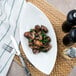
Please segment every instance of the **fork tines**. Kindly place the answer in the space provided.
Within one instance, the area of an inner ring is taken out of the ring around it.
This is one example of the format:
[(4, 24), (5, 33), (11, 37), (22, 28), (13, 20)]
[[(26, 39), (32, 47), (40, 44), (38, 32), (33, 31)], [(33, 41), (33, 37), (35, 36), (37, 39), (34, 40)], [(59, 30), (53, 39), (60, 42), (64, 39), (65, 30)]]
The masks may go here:
[(6, 44), (5, 43), (2, 47), (2, 48), (10, 53), (12, 53), (10, 52), (14, 49), (12, 47)]

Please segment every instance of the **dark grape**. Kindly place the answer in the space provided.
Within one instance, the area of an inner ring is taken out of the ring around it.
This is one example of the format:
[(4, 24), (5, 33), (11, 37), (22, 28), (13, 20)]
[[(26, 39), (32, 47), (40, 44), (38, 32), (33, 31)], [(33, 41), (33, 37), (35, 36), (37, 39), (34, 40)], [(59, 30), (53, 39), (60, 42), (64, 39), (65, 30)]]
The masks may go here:
[(62, 30), (66, 33), (70, 31), (73, 25), (74, 24), (67, 22), (69, 21), (65, 21), (62, 25)]
[(73, 43), (73, 42), (70, 36), (68, 35), (70, 34), (68, 34), (64, 36), (63, 40), (63, 44), (66, 46), (72, 45)]
[(76, 24), (76, 10), (72, 10), (68, 13), (67, 17), (67, 21), (69, 21), (69, 22), (74, 24), (75, 26)]
[(70, 32), (69, 34), (73, 41), (76, 42), (76, 27), (73, 27)]

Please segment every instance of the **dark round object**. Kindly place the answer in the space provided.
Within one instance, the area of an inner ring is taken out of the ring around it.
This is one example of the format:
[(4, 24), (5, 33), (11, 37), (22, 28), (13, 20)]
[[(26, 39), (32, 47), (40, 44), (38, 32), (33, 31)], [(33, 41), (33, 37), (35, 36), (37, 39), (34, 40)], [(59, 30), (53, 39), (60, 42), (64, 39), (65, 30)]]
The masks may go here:
[(63, 44), (66, 46), (72, 45), (74, 42), (73, 43), (71, 36), (70, 38), (69, 34), (68, 34), (64, 36), (63, 40)]
[(70, 32), (69, 34), (73, 41), (76, 42), (76, 27), (73, 27)]
[(36, 25), (35, 28), (36, 32), (39, 32), (41, 28), (39, 25)]
[(25, 32), (24, 35), (25, 37), (29, 38), (31, 34), (29, 33), (31, 32)]
[(41, 30), (43, 30), (46, 34), (48, 31), (47, 27), (43, 26), (45, 25), (41, 25)]
[(75, 26), (76, 22), (76, 10), (72, 10), (68, 13), (67, 17), (67, 21), (69, 21), (69, 22), (74, 24)]
[(73, 25), (73, 24), (67, 21), (65, 21), (62, 25), (62, 30), (66, 33), (70, 31)]

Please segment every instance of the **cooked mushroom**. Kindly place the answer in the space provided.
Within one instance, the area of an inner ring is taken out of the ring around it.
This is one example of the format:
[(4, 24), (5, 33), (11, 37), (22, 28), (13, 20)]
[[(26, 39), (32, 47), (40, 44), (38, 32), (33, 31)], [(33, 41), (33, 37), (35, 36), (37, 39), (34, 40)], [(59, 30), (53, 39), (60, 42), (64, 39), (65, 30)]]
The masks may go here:
[(30, 48), (33, 49), (33, 45), (31, 45)]
[(42, 35), (39, 35), (39, 40), (42, 40)]
[(33, 49), (39, 49), (40, 47), (35, 45), (34, 44)]
[(30, 29), (30, 32), (34, 32), (36, 30), (34, 29)]
[(32, 32), (31, 33), (31, 34), (34, 40), (35, 36), (35, 31), (34, 31)]
[(39, 32), (41, 28), (39, 25), (36, 25), (35, 28), (36, 32)]
[(38, 40), (42, 40), (42, 36), (40, 34), (39, 36), (34, 39)]
[(33, 34), (32, 36), (31, 34), (29, 37), (30, 38), (33, 40), (34, 38)]
[(45, 52), (49, 51), (51, 47), (51, 45), (46, 45), (48, 46), (42, 46), (44, 47), (40, 49), (44, 52)]
[(40, 32), (39, 30), (38, 35), (41, 35), (41, 31)]
[(42, 46), (43, 45), (41, 41), (37, 40), (34, 40), (34, 44), (38, 46)]
[(25, 32), (24, 35), (25, 37), (29, 38), (30, 34), (30, 32)]
[(35, 33), (35, 37), (38, 37), (39, 36), (38, 33)]
[(24, 36), (28, 38), (34, 39), (34, 38), (33, 34), (32, 36), (30, 32), (26, 32), (25, 31)]
[(52, 41), (50, 40), (52, 39), (48, 36), (46, 36), (47, 43), (48, 42)]
[(47, 51), (51, 49), (51, 47), (53, 46), (49, 45), (45, 48)]
[(48, 31), (48, 30), (45, 26), (41, 25), (41, 30), (43, 30), (46, 34)]
[(38, 49), (33, 49), (33, 53), (36, 54), (40, 52)]
[(31, 42), (29, 42), (29, 46), (32, 46), (34, 44)]

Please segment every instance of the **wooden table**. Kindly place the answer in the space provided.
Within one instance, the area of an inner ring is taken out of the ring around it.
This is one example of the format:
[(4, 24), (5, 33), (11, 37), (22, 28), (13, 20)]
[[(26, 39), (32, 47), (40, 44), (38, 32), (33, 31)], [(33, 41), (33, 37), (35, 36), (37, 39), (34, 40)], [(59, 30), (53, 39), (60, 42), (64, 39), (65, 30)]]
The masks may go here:
[[(63, 13), (66, 15), (67, 15), (68, 11), (72, 10), (73, 9), (76, 7), (76, 0), (47, 0), (48, 2), (58, 9)], [(12, 67), (11, 66), (10, 70), (7, 76), (25, 76), (24, 70), (15, 62), (13, 60)]]

